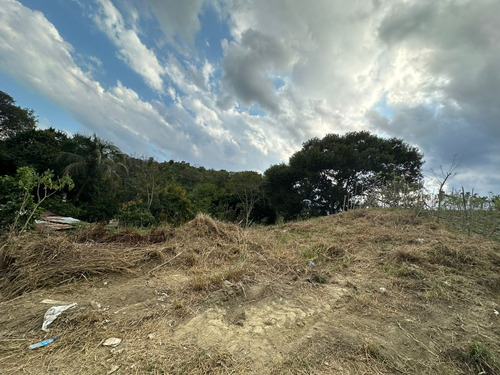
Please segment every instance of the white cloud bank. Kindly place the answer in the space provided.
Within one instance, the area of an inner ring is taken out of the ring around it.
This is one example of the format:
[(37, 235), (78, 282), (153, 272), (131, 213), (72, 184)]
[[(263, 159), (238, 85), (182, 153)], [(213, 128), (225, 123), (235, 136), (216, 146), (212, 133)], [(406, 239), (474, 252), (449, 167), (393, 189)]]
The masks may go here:
[[(464, 172), (457, 176), (457, 182), (467, 187), (476, 182), (485, 190), (499, 190), (500, 142), (500, 56), (500, 28), (495, 18), (500, 12), (500, 2), (491, 0), (401, 1), (378, 1), (352, 2), (325, 0), (306, 2), (301, 0), (193, 1), (184, 2), (148, 0), (149, 9), (125, 22), (118, 8), (109, 0), (97, 0), (99, 7), (92, 19), (115, 46), (117, 55), (155, 91), (171, 96), (173, 104), (164, 105), (160, 99), (145, 102), (132, 89), (119, 83), (106, 90), (75, 64), (73, 47), (64, 41), (55, 28), (41, 13), (32, 11), (13, 0), (5, 0), (0, 12), (0, 68), (65, 108), (86, 128), (114, 142), (127, 152), (144, 153), (151, 146), (167, 158), (180, 159), (215, 168), (264, 170), (271, 164), (288, 158), (307, 139), (325, 134), (367, 129), (380, 135), (401, 137), (425, 151), (428, 167), (447, 166), (457, 153)], [(194, 40), (201, 27), (199, 15), (206, 6), (213, 6), (228, 23), (233, 40), (221, 40), (224, 54), (219, 61), (204, 61), (194, 49)], [(141, 41), (138, 18), (155, 16), (163, 32), (163, 44), (172, 47), (159, 56), (160, 43), (154, 48)]]

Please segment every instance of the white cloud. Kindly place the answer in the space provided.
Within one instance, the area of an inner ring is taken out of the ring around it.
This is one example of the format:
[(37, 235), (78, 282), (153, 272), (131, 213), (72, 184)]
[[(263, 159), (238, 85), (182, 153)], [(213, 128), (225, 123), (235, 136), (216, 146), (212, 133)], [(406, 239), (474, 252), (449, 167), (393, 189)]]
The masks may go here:
[(100, 6), (98, 11), (93, 17), (96, 24), (108, 37), (116, 46), (119, 57), (137, 73), (142, 76), (145, 81), (150, 87), (159, 92), (163, 92), (163, 86), (164, 82), (162, 77), (165, 73), (164, 69), (152, 49), (147, 48), (141, 41), (136, 31), (132, 28), (127, 27), (121, 14), (117, 8), (112, 4), (110, 0), (98, 0)]
[[(255, 0), (243, 2), (225, 2), (225, 9), (232, 22), (231, 31), (235, 41), (226, 43), (224, 62), (225, 89), (221, 94), (221, 102), (228, 104), (239, 101), (244, 104), (257, 103), (263, 108), (272, 109), (267, 118), (256, 123), (254, 138), (258, 127), (266, 134), (281, 134), (295, 145), (313, 136), (322, 136), (326, 133), (368, 129), (381, 135), (402, 137), (408, 142), (419, 146), (425, 153), (428, 168), (444, 164), (456, 153), (464, 155), (464, 168), (485, 171), (484, 165), (494, 166), (500, 152), (500, 105), (500, 59), (497, 52), (500, 45), (500, 29), (495, 15), (500, 12), (500, 3), (496, 1), (399, 1), (347, 2), (330, 0), (310, 2), (279, 0), (273, 1)], [(282, 88), (270, 87), (270, 78), (280, 70), (268, 63), (270, 58), (253, 52), (244, 38), (250, 32), (256, 32), (262, 47), (266, 40), (278, 41), (293, 57), (290, 64), (278, 73), (288, 78)], [(374, 110), (382, 101), (392, 115), (387, 119)]]
[(198, 17), (204, 0), (146, 0), (152, 7), (153, 13), (160, 24), (164, 33), (167, 43), (180, 48), (179, 41), (191, 47), (193, 46), (196, 34), (200, 28), (200, 23)]
[(64, 107), (87, 128), (115, 142), (127, 152), (145, 153), (149, 144), (169, 157), (216, 168), (265, 170), (270, 164), (284, 161), (308, 139), (326, 134), (368, 129), (380, 135), (401, 137), (425, 151), (428, 168), (446, 164), (458, 153), (465, 172), (460, 184), (471, 180), (482, 181), (486, 189), (498, 190), (498, 180), (488, 177), (497, 173), (500, 151), (499, 105), (500, 89), (500, 33), (496, 18), (500, 11), (500, 3), (494, 0), (394, 1), (348, 2), (337, 0), (283, 0), (207, 1), (222, 14), (220, 20), (228, 20), (232, 39), (223, 42), (223, 61), (206, 61), (198, 57), (193, 43), (201, 27), (199, 15), (204, 6), (201, 0), (179, 2), (148, 0), (162, 28), (164, 40), (178, 50), (162, 51), (165, 60), (160, 62), (155, 52), (141, 41), (139, 26), (141, 14), (132, 10), (124, 17), (109, 0), (99, 0), (101, 6), (95, 20), (116, 46), (122, 59), (154, 89), (171, 97), (174, 104), (167, 105), (158, 101), (145, 102), (131, 89), (120, 83), (107, 90), (75, 64), (73, 47), (63, 40), (55, 28), (41, 13), (31, 11), (13, 0), (5, 0), (0, 12), (0, 68)]

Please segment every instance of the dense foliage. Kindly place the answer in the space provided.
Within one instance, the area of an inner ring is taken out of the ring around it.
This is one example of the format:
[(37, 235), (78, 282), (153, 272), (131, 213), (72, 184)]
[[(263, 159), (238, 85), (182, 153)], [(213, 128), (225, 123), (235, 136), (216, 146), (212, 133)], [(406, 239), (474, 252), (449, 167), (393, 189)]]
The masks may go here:
[(292, 156), (288, 165), (283, 164), (273, 166), (266, 171), (267, 191), (272, 203), (286, 219), (293, 218), (303, 214), (310, 216), (325, 215), (345, 210), (362, 203), (363, 199), (378, 189), (381, 183), (403, 178), (409, 184), (419, 183), (421, 179), (422, 154), (415, 148), (408, 145), (398, 138), (384, 139), (366, 132), (353, 132), (343, 136), (330, 134), (321, 139), (315, 138), (304, 143), (303, 148)]
[[(375, 203), (383, 194), (379, 189), (381, 180), (387, 185), (399, 183), (419, 185), (421, 177), (422, 154), (399, 139), (383, 139), (366, 132), (349, 133), (343, 136), (330, 134), (321, 139), (315, 138), (304, 143), (303, 148), (290, 158), (289, 163), (271, 166), (263, 175), (253, 171), (233, 172), (196, 167), (184, 162), (159, 162), (151, 158), (130, 157), (121, 152), (116, 146), (94, 135), (90, 136), (79, 134), (71, 137), (54, 129), (37, 129), (34, 111), (18, 107), (9, 95), (0, 91), (0, 166), (3, 177), (2, 205), (16, 206), (15, 200), (9, 198), (18, 188), (9, 188), (19, 168), (28, 167), (40, 176), (47, 170), (54, 171), (54, 178), (71, 177), (75, 188), (70, 190), (68, 184), (61, 186), (50, 194), (39, 207), (59, 214), (72, 216), (87, 221), (106, 221), (118, 218), (123, 225), (146, 226), (167, 222), (176, 225), (191, 219), (198, 212), (203, 212), (221, 220), (237, 222), (245, 226), (255, 223), (274, 223), (277, 219), (284, 220), (329, 214), (348, 209), (367, 201)], [(40, 204), (39, 199), (33, 196), (33, 204)]]

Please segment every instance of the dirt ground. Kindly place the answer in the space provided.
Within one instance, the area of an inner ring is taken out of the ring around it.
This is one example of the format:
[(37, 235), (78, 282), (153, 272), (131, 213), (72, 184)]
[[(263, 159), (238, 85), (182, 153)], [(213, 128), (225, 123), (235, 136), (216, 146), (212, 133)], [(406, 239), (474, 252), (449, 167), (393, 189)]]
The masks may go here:
[[(217, 222), (203, 215), (179, 228), (164, 228), (142, 235), (133, 231), (111, 232), (99, 228), (72, 234), (42, 233), (7, 239), (2, 249), (3, 264), (0, 275), (0, 373), (5, 374), (482, 374), (500, 374), (500, 243), (449, 232), (436, 224), (407, 211), (358, 211), (301, 222), (243, 230), (233, 225)], [(49, 333), (41, 330), (44, 313), (50, 306), (78, 303), (75, 308), (64, 311), (49, 327)], [(30, 350), (29, 345), (54, 336), (59, 339), (42, 348)], [(115, 347), (102, 346), (105, 340), (114, 337), (123, 340)]]

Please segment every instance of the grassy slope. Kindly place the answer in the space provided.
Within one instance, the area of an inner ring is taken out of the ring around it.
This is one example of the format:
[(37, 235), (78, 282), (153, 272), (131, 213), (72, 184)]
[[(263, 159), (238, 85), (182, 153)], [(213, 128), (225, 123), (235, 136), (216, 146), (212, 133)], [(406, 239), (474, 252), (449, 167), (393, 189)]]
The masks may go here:
[[(5, 261), (0, 276), (0, 368), (5, 373), (101, 374), (111, 372), (127, 374), (447, 374), (499, 374), (500, 318), (494, 311), (500, 311), (500, 244), (447, 231), (434, 223), (414, 216), (410, 212), (361, 211), (270, 227), (243, 230), (202, 216), (178, 229), (158, 229), (146, 236), (127, 232), (111, 234), (99, 229), (70, 236), (46, 234), (14, 239), (4, 247)], [(50, 305), (39, 303), (45, 298), (78, 303), (76, 308), (65, 312), (52, 325), (48, 335), (40, 330), (44, 312)], [(59, 339), (43, 349), (28, 351), (27, 345), (57, 334)], [(124, 340), (118, 347), (110, 349), (100, 345), (107, 337), (119, 337)]]

